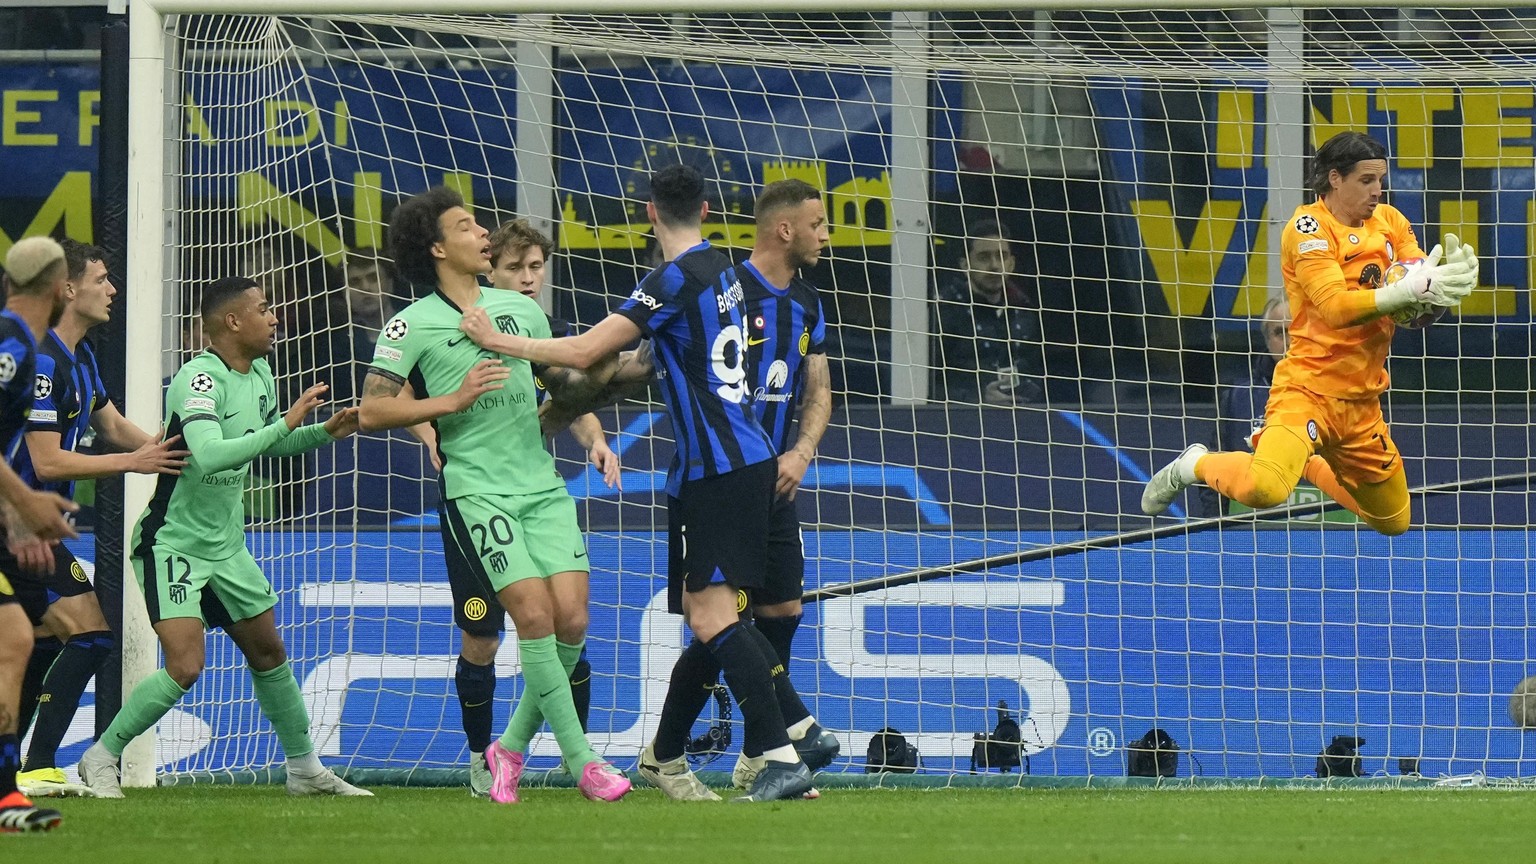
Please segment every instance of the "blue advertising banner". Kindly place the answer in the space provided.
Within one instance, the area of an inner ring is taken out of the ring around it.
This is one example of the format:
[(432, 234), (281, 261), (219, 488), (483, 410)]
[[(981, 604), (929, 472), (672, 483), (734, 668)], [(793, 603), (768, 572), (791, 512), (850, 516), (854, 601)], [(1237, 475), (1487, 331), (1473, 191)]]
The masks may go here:
[[(186, 77), (182, 134), (186, 198), (228, 210), (243, 224), (275, 223), (298, 233), (334, 265), (348, 248), (381, 247), (382, 227), (392, 202), (436, 184), (452, 185), (478, 206), (511, 215), (517, 202), (516, 79), (510, 68), (337, 65), (297, 68), (281, 64), (227, 68)], [(627, 248), (643, 244), (645, 218), (631, 203), (654, 167), (680, 160), (697, 165), (715, 182), (726, 212), (745, 213), (763, 183), (796, 176), (826, 189), (834, 246), (889, 246), (891, 77), (728, 65), (671, 63), (557, 72), (556, 150), (564, 248)], [(3, 197), (27, 203), (0, 213), (0, 247), (25, 234), (50, 233), (64, 220), (66, 234), (91, 240), (91, 178), (96, 166), (100, 104), (96, 66), (8, 66), (0, 116), (0, 173), (8, 179)], [(960, 86), (948, 79), (936, 87), (940, 134), (954, 134)], [(938, 187), (953, 186), (954, 147), (940, 146), (930, 159)], [(727, 244), (751, 245), (751, 219), (738, 226), (711, 225)]]
[[(965, 771), (974, 733), (990, 730), (998, 699), (1017, 709), (1034, 774), (1122, 774), (1125, 744), (1155, 725), (1169, 731), (1210, 776), (1304, 776), (1333, 734), (1363, 736), (1366, 771), (1375, 772), (1400, 757), (1419, 757), (1425, 775), (1480, 770), (1499, 777), (1536, 774), (1536, 748), (1505, 718), (1504, 707), (1536, 644), (1527, 557), (1534, 538), (1526, 529), (1415, 532), (1390, 541), (1367, 532), (1320, 530), (1211, 533), (826, 601), (809, 607), (792, 672), (820, 721), (844, 737), (844, 757), (836, 767), (857, 771), (870, 734), (893, 725), (918, 745), (927, 769)], [(278, 613), (326, 761), (357, 767), (460, 766), (466, 758), (452, 681), (457, 647), (436, 532), (401, 528), (391, 533), (266, 537), (260, 554), (282, 597)], [(684, 642), (679, 619), (664, 612), (665, 535), (599, 533), (589, 539), (593, 570), (589, 655), (594, 668), (592, 724), (596, 748), (623, 764), (653, 734), (669, 670)], [(209, 670), (162, 728), (161, 762), (171, 770), (223, 770), (280, 761), (275, 737), (256, 712), (248, 675), (225, 636), (209, 636)], [(1064, 536), (807, 531), (808, 585), (825, 586), (979, 555), (989, 542), (1041, 544), (1072, 539)], [(498, 657), (500, 723), (518, 683), (515, 640)], [(543, 737), (533, 747), (537, 765), (552, 766), (558, 750)], [(86, 744), (82, 739), (63, 753), (72, 762)]]

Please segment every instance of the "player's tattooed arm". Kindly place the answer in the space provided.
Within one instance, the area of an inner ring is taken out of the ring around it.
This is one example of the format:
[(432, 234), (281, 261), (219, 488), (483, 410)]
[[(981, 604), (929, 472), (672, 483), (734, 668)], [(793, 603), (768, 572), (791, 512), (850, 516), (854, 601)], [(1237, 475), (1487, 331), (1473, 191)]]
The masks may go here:
[(375, 370), (370, 370), (365, 379), (363, 396), (364, 400), (377, 397), (390, 398), (399, 395), (406, 386), (406, 382), (395, 375)]
[(830, 420), (832, 402), (828, 362), (824, 352), (807, 355), (798, 437), (795, 446), (779, 456), (776, 490), (783, 497), (793, 499), (816, 452)]
[(412, 398), (401, 395), (406, 381), (399, 376), (376, 368), (370, 370), (365, 380), (359, 415), (360, 427), (367, 432), (414, 426), (467, 408), (485, 393), (501, 389), (511, 370), (496, 360), (485, 359), (476, 363), (465, 376), (459, 388), (452, 392), (426, 398)]

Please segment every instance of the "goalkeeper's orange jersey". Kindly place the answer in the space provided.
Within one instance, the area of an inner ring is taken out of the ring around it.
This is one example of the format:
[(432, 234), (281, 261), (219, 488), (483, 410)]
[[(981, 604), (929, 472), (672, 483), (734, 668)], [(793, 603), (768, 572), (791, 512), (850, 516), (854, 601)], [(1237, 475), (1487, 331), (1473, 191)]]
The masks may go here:
[(1338, 306), (1344, 292), (1379, 289), (1385, 272), (1394, 260), (1425, 256), (1407, 219), (1391, 205), (1379, 204), (1360, 228), (1341, 225), (1320, 201), (1297, 208), (1282, 234), (1281, 255), (1284, 284), (1292, 316), (1287, 353), (1276, 367), (1272, 387), (1293, 386), (1338, 399), (1359, 399), (1379, 396), (1388, 386), (1385, 361), (1396, 324), (1386, 315), (1350, 327), (1330, 324), (1325, 311)]

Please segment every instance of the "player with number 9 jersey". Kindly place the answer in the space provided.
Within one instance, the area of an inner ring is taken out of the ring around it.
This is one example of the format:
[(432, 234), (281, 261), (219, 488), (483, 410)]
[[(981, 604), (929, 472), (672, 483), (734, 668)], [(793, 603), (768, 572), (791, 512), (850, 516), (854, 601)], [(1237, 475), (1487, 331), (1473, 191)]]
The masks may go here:
[(615, 313), (632, 321), (653, 340), (656, 374), (674, 429), (676, 452), (667, 478), (667, 493), (675, 497), (684, 481), (716, 476), (776, 457), (773, 447), (753, 410), (743, 313), (743, 287), (730, 260), (705, 240), (649, 274)]

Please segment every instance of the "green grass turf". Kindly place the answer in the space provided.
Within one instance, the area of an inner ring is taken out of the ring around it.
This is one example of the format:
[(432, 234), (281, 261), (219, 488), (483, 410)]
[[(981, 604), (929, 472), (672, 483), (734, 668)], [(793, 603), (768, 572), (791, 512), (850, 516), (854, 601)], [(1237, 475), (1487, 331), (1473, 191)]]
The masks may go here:
[(975, 864), (1010, 862), (1309, 862), (1522, 862), (1536, 799), (1521, 792), (1480, 790), (1066, 790), (1062, 789), (828, 790), (821, 799), (764, 805), (678, 804), (649, 789), (638, 790), (618, 805), (595, 805), (568, 789), (528, 789), (521, 805), (499, 807), (452, 789), (379, 788), (377, 799), (289, 799), (280, 786), (197, 786), (131, 791), (124, 801), (62, 800), (65, 824), (50, 835), (0, 837), (0, 861), (180, 864), (211, 862), (532, 862), (536, 864), (599, 861), (619, 863), (851, 862)]

